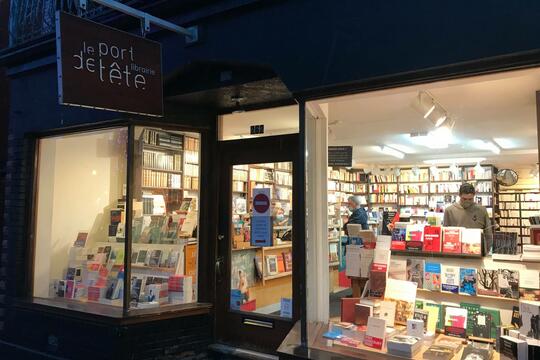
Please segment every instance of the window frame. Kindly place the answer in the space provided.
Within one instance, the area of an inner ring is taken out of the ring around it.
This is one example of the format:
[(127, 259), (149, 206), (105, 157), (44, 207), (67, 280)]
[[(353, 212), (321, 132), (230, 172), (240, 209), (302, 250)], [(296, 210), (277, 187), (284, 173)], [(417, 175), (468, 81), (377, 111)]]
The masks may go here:
[[(132, 206), (135, 177), (135, 127), (152, 127), (164, 130), (194, 132), (200, 135), (199, 160), (200, 164), (200, 185), (209, 178), (209, 149), (212, 139), (211, 129), (205, 127), (189, 126), (167, 122), (160, 122), (127, 118), (123, 119), (71, 126), (63, 128), (27, 133), (25, 139), (28, 146), (27, 152), (28, 168), (22, 172), (27, 176), (26, 187), (29, 197), (27, 202), (24, 223), (26, 229), (25, 234), (24, 274), (16, 293), (14, 305), (24, 308), (31, 308), (54, 313), (61, 314), (68, 310), (76, 317), (89, 318), (99, 317), (107, 321), (118, 321), (122, 323), (142, 322), (150, 320), (202, 314), (208, 314), (212, 307), (210, 295), (211, 289), (206, 289), (212, 282), (201, 278), (208, 270), (212, 253), (212, 231), (208, 226), (213, 215), (208, 208), (209, 201), (212, 195), (210, 191), (202, 191), (202, 185), (199, 189), (199, 201), (197, 259), (197, 300), (191, 303), (161, 306), (149, 309), (129, 309), (130, 300), (131, 256), (132, 241), (131, 226), (126, 226), (126, 240), (124, 244), (124, 287), (122, 303), (122, 309), (109, 313), (91, 309), (88, 305), (82, 303), (77, 306), (60, 306), (52, 304), (52, 300), (33, 297), (35, 252), (37, 239), (36, 238), (37, 209), (39, 174), (40, 140), (58, 136), (78, 134), (102, 130), (124, 128), (128, 131), (126, 167), (126, 225), (132, 222)], [(211, 251), (200, 251), (202, 247)]]

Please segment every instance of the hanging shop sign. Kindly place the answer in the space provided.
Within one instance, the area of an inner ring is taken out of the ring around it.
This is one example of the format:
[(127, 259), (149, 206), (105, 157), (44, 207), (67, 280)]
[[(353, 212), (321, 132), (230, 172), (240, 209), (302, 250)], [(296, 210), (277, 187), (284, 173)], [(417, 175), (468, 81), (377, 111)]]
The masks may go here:
[(333, 167), (331, 166), (340, 167), (352, 167), (352, 156), (353, 150), (352, 146), (328, 146), (328, 166)]
[(87, 20), (62, 12), (56, 12), (56, 23), (58, 84), (59, 104), (103, 109), (154, 116), (163, 116), (163, 92), (161, 62), (161, 44)]
[(254, 188), (252, 194), (252, 205), (251, 228), (251, 233), (250, 240), (251, 246), (272, 246), (272, 220), (270, 212), (270, 188)]

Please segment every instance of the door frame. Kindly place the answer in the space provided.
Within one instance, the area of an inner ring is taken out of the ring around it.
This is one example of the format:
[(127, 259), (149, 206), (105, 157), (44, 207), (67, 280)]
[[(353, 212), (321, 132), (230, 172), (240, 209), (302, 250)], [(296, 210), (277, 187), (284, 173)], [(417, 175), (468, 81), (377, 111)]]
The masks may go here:
[[(217, 259), (216, 264), (216, 280), (215, 329), (217, 341), (235, 346), (274, 354), (282, 341), (296, 322), (301, 319), (303, 310), (302, 305), (305, 301), (305, 293), (304, 289), (305, 279), (305, 231), (304, 227), (305, 208), (303, 207), (305, 194), (303, 154), (300, 150), (300, 134), (294, 134), (238, 140), (220, 141), (218, 145), (219, 155), (218, 167), (219, 171), (218, 231), (216, 246)], [(286, 162), (293, 163), (293, 241), (292, 245), (293, 263), (292, 287), (293, 307), (293, 315), (291, 319), (286, 319), (276, 316), (234, 311), (230, 311), (231, 257), (231, 227), (230, 215), (232, 211), (232, 165), (277, 162)], [(246, 319), (273, 323), (273, 329), (246, 324)]]

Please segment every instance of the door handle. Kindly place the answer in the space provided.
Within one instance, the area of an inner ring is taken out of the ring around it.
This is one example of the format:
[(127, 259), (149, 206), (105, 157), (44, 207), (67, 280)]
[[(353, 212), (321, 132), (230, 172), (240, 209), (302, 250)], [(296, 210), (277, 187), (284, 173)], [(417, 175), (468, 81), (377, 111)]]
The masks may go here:
[(222, 257), (218, 257), (215, 264), (216, 279), (218, 282), (222, 282), (223, 278), (223, 270), (224, 258)]

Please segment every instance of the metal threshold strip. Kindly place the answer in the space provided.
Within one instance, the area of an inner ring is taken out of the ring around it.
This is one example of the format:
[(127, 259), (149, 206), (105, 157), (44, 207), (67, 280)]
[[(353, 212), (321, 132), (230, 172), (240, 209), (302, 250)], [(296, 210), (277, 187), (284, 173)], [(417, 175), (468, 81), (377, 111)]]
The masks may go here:
[(223, 344), (216, 343), (209, 345), (209, 349), (215, 352), (230, 356), (235, 357), (242, 359), (257, 360), (279, 360), (278, 356), (240, 348), (235, 347)]

